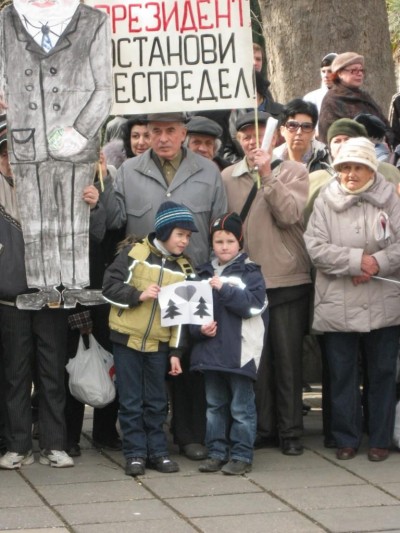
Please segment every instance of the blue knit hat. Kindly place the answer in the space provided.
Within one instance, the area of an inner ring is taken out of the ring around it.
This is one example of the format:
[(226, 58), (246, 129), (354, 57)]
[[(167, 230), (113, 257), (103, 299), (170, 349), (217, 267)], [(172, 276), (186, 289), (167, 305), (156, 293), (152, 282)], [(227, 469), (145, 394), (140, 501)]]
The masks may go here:
[(178, 228), (188, 230), (192, 232), (199, 232), (196, 226), (191, 212), (184, 206), (171, 201), (166, 201), (160, 205), (155, 218), (155, 228), (156, 238), (165, 243), (169, 238), (173, 229)]

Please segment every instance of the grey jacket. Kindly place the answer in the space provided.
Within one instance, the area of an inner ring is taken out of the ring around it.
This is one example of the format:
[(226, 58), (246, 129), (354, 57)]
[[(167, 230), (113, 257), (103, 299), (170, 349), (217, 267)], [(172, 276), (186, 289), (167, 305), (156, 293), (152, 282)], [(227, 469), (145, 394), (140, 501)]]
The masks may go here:
[(363, 251), (375, 257), (379, 265), (378, 276), (400, 281), (400, 201), (392, 184), (387, 182), (381, 174), (377, 173), (375, 182), (371, 188), (357, 195), (349, 194), (341, 189), (337, 180), (330, 181), (322, 191), (314, 204), (314, 208), (304, 237), (309, 254), (317, 270), (315, 293), (314, 322), (313, 327), (319, 331), (366, 332), (381, 328), (400, 324), (400, 285), (372, 278), (369, 282), (353, 286), (352, 276), (361, 275), (361, 263)]
[(113, 213), (110, 222), (111, 227), (119, 227), (127, 223), (127, 234), (132, 234), (141, 239), (154, 229), (154, 222), (156, 213), (161, 203), (168, 200), (183, 204), (192, 212), (199, 232), (193, 233), (187, 252), (195, 266), (207, 261), (209, 257), (209, 229), (212, 220), (227, 210), (226, 196), (218, 168), (212, 161), (187, 150), (171, 184), (168, 186), (157, 165), (151, 157), (151, 149), (140, 156), (126, 160), (118, 170), (115, 187), (115, 194), (107, 199), (107, 213)]

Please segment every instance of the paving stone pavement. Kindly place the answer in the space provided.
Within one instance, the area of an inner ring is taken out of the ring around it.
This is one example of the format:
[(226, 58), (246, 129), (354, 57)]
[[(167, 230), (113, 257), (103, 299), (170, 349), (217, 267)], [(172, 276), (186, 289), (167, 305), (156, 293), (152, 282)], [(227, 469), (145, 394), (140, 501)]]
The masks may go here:
[(305, 394), (306, 401), (314, 405), (312, 411), (305, 417), (304, 454), (298, 457), (283, 456), (278, 449), (264, 449), (256, 451), (252, 472), (241, 477), (198, 473), (198, 464), (178, 455), (176, 447), (171, 443), (171, 455), (179, 462), (181, 470), (176, 474), (162, 474), (148, 469), (145, 476), (134, 479), (123, 474), (124, 459), (120, 452), (101, 453), (93, 448), (89, 439), (92, 420), (92, 409), (86, 408), (84, 431), (81, 442), (82, 456), (75, 459), (75, 468), (55, 469), (39, 464), (37, 451), (35, 464), (24, 467), (17, 471), (0, 471), (0, 531), (38, 533), (188, 533), (192, 532), (215, 533), (232, 533), (249, 531), (253, 533), (301, 533), (400, 532), (400, 453), (394, 450), (384, 463), (371, 463), (366, 459), (367, 443), (365, 441), (356, 458), (349, 461), (336, 461), (334, 450), (324, 449), (322, 441), (321, 430), (322, 424), (318, 391)]

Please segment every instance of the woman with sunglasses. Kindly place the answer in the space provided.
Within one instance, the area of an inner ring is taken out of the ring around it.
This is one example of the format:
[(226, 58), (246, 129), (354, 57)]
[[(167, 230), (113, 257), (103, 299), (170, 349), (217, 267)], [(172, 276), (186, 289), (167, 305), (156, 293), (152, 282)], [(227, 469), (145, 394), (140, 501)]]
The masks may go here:
[(279, 117), (280, 134), (286, 142), (274, 149), (273, 156), (282, 160), (292, 160), (304, 164), (308, 171), (311, 172), (326, 168), (330, 163), (329, 151), (325, 145), (315, 139), (316, 126), (318, 121), (318, 111), (315, 104), (301, 99), (293, 99), (283, 109)]
[(320, 141), (326, 143), (328, 128), (336, 120), (342, 118), (353, 118), (360, 113), (369, 113), (376, 116), (382, 120), (388, 128), (386, 134), (390, 143), (392, 134), (387, 120), (381, 109), (369, 93), (361, 89), (365, 77), (364, 58), (363, 56), (353, 52), (347, 52), (338, 55), (334, 60), (331, 66), (334, 80), (334, 84), (324, 98), (322, 102), (318, 127), (319, 131), (318, 137)]

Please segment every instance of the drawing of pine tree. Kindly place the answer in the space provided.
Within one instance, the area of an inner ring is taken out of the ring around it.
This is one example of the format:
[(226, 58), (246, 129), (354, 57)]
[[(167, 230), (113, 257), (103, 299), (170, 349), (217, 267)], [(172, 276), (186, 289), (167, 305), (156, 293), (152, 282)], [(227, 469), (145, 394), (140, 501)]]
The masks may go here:
[(168, 302), (168, 306), (165, 314), (163, 318), (168, 318), (172, 319), (176, 316), (181, 314), (178, 310), (177, 306), (176, 306), (174, 301), (170, 300)]
[(210, 316), (209, 312), (208, 311), (207, 304), (203, 297), (199, 297), (199, 302), (196, 308), (198, 310), (193, 314), (201, 317), (199, 318), (203, 318), (205, 316)]

